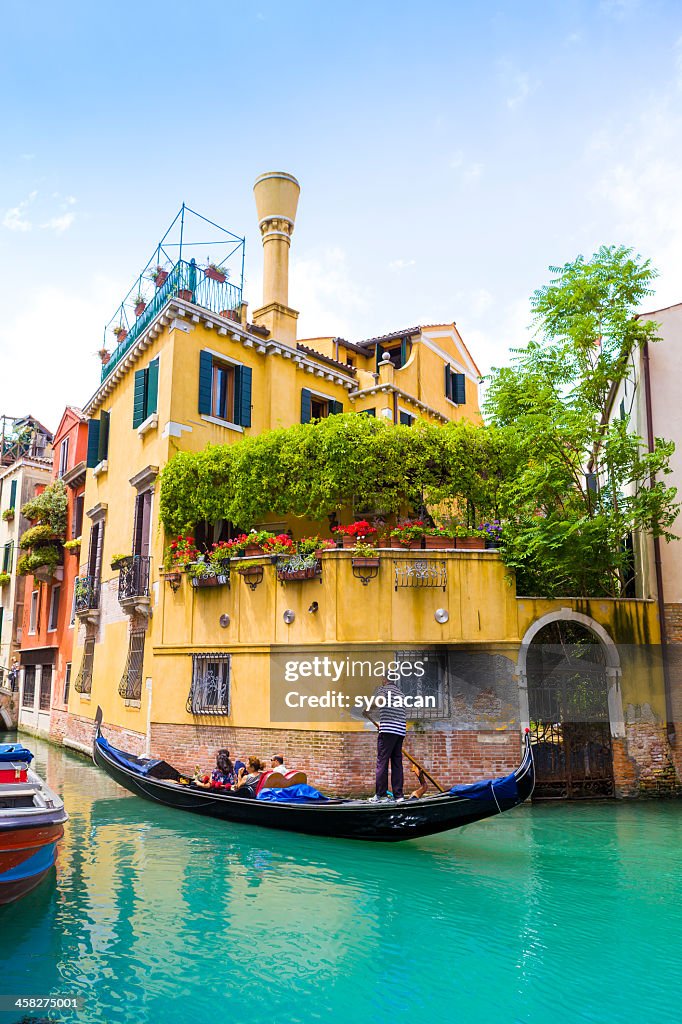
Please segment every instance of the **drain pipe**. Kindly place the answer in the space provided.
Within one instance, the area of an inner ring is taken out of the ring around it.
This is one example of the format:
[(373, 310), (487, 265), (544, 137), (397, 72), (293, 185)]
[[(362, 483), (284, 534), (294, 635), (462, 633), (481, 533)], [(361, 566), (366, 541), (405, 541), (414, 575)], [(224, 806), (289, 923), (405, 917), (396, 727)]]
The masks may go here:
[[(655, 571), (659, 624), (661, 640), (666, 712), (666, 729), (668, 741), (671, 745), (676, 745), (676, 736), (675, 723), (673, 718), (670, 673), (667, 655), (668, 642), (665, 615), (664, 592), (661, 553), (661, 541), (659, 536), (653, 537)], [(648, 451), (653, 453), (655, 446), (653, 423), (651, 389), (650, 364), (648, 341), (645, 340), (642, 347), (643, 359), (647, 441)], [(652, 471), (650, 480), (651, 487), (655, 485), (655, 475)]]

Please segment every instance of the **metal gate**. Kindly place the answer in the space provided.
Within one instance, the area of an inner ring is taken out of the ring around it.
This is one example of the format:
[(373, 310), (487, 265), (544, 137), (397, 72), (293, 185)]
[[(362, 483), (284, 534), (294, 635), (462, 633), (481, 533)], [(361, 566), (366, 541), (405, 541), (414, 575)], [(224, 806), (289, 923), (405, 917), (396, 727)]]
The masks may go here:
[(550, 644), (535, 643), (542, 635), (543, 630), (529, 647), (527, 663), (531, 740), (535, 757), (536, 777), (535, 799), (581, 799), (610, 797), (614, 795), (613, 756), (608, 709), (608, 688), (603, 647), (591, 637), (590, 642)]

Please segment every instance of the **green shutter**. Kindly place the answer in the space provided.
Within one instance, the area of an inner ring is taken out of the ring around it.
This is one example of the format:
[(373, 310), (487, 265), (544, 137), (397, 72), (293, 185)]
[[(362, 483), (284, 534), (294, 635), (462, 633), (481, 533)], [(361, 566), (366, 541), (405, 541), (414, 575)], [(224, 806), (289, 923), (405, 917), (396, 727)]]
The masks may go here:
[(251, 427), (252, 380), (252, 370), (249, 366), (236, 365), (234, 369), (235, 397), (234, 422), (245, 427)]
[(407, 361), (407, 338), (401, 338), (401, 367), (404, 366)]
[(372, 417), (376, 417), (376, 408), (370, 408), (363, 410), (359, 410), (360, 414), (363, 414)]
[(311, 393), (309, 389), (303, 388), (301, 391), (301, 423), (309, 423), (311, 419)]
[(447, 363), (444, 368), (445, 374), (445, 395), (448, 399), (452, 400), (452, 383), (451, 374), (452, 372), (450, 367)]
[(340, 414), (343, 412), (343, 408), (342, 403), (334, 400), (329, 400), (329, 415)]
[(13, 479), (11, 482), (10, 493), (10, 501), (9, 508), (16, 508), (17, 483), (17, 479)]
[(3, 560), (3, 572), (12, 572), (13, 552), (13, 541), (7, 542), (4, 547)]
[(133, 428), (137, 428), (146, 418), (146, 400), (148, 371), (144, 369), (135, 372), (134, 387)]
[(379, 372), (379, 367), (381, 359), (382, 354), (382, 350), (381, 346), (377, 342), (376, 349), (376, 372)]
[(399, 414), (399, 421), (401, 425), (411, 426), (414, 421), (414, 417), (408, 413), (402, 412), (402, 410)]
[(466, 401), (465, 374), (453, 373), (454, 387), (454, 402), (459, 405), (465, 405)]
[(98, 450), (98, 463), (107, 459), (108, 455), (109, 427), (110, 416), (109, 412), (102, 410), (100, 413), (100, 424)]
[(88, 421), (88, 432), (87, 455), (86, 463), (88, 468), (92, 468), (96, 466), (98, 462), (99, 436), (100, 430), (100, 421), (92, 419)]
[(147, 384), (145, 418), (158, 411), (158, 391), (159, 369), (159, 357), (151, 361), (148, 367), (147, 374)]
[(199, 381), (198, 408), (199, 414), (211, 415), (212, 411), (212, 381), (213, 359), (209, 352), (203, 351), (200, 354)]

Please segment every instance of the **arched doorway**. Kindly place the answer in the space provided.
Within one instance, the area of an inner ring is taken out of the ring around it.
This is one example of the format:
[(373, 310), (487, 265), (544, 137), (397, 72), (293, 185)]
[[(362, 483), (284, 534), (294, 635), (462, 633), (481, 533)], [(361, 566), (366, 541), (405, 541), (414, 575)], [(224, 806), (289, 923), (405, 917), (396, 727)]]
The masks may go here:
[(535, 799), (580, 799), (609, 797), (614, 795), (614, 782), (612, 737), (622, 735), (623, 727), (619, 687), (620, 666), (617, 649), (604, 629), (589, 617), (567, 610), (545, 616), (535, 624), (525, 637), (519, 662), (519, 679), (526, 694), (527, 724), (530, 729), (536, 764)]

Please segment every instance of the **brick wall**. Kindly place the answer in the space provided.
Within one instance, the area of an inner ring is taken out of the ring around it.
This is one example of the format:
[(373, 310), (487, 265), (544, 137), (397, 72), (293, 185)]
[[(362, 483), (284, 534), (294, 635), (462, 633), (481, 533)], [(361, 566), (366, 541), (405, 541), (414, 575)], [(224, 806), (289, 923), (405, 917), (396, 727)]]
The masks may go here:
[(613, 741), (614, 775), (617, 796), (624, 797), (655, 795), (665, 796), (679, 794), (681, 787), (680, 776), (673, 759), (672, 752), (667, 740), (665, 724), (641, 723), (626, 725), (626, 738)]
[(678, 603), (664, 604), (664, 616), (665, 620), (667, 637), (669, 643), (682, 643), (682, 604)]

